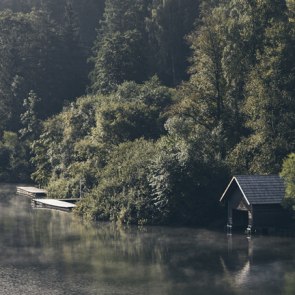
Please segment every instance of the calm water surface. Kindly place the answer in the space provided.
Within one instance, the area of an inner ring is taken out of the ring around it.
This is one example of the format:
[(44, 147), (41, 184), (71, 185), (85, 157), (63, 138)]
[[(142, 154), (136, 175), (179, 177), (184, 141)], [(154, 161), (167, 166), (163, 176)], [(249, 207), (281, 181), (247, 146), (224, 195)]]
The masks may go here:
[(136, 228), (138, 227), (120, 228), (108, 223), (92, 225), (85, 224), (78, 218), (69, 213), (31, 208), (29, 198), (15, 195), (16, 185), (0, 185), (0, 294), (18, 295), (93, 294), (103, 295), (120, 294), (148, 295), (217, 294), (277, 294), (295, 294), (295, 239), (271, 237), (255, 237), (248, 239), (244, 236), (235, 235), (229, 240), (224, 233), (206, 230), (182, 228), (152, 227)]

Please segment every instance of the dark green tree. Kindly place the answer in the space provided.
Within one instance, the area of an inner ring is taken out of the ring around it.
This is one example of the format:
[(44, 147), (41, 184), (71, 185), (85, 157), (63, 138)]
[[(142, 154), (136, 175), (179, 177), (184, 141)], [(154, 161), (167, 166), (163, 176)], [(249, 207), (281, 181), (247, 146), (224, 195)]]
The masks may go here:
[(147, 68), (145, 26), (144, 19), (147, 13), (147, 0), (138, 0), (134, 1), (128, 0), (121, 1), (117, 0), (107, 0), (105, 6), (105, 10), (103, 19), (99, 33), (95, 44), (94, 53), (92, 60), (94, 67), (90, 75), (91, 81), (91, 90), (95, 93), (109, 93), (117, 88), (117, 86), (125, 81), (143, 82), (147, 77)]
[(49, 18), (53, 19), (58, 25), (62, 29), (65, 23), (65, 11), (68, 4), (72, 5), (75, 14), (77, 14), (80, 30), (81, 40), (84, 46), (89, 50), (91, 48), (96, 37), (96, 29), (99, 21), (102, 17), (104, 9), (104, 4), (105, 0), (35, 0), (0, 0), (0, 10), (10, 9), (14, 12), (30, 13), (33, 9), (40, 10), (40, 9), (45, 11)]
[(137, 84), (133, 82), (126, 82), (120, 85), (116, 93), (109, 96), (97, 111), (97, 116), (96, 127), (93, 131), (101, 142), (118, 145), (116, 144), (127, 141), (132, 141), (141, 137), (148, 139), (157, 139), (165, 133), (164, 125), (165, 121), (165, 113), (172, 103), (173, 91), (166, 87), (162, 86), (156, 77), (142, 84)]
[(62, 26), (61, 32), (62, 36), (62, 53), (63, 59), (61, 60), (59, 65), (64, 73), (60, 78), (62, 84), (65, 90), (67, 88), (67, 93), (65, 99), (70, 99), (78, 97), (84, 94), (85, 92), (88, 81), (87, 77), (88, 73), (87, 74), (88, 69), (87, 64), (86, 48), (83, 48), (80, 38), (80, 30), (78, 16), (74, 10), (71, 2), (67, 1), (65, 4), (64, 22)]
[(0, 144), (0, 181), (5, 182), (11, 181), (16, 182), (26, 182), (30, 180), (30, 173), (32, 172), (32, 168), (29, 162), (28, 157), (28, 152), (26, 144), (25, 145), (21, 139), (20, 141), (18, 134), (10, 131), (5, 131), (1, 139)]
[[(276, 92), (273, 86), (276, 80), (286, 80), (278, 88), (282, 95), (290, 96), (292, 92), (293, 62), (292, 40), (291, 35), (292, 29), (287, 17), (288, 13), (285, 1), (258, 1), (233, 0), (219, 2), (213, 1), (202, 6), (201, 14), (202, 18), (197, 28), (189, 37), (193, 51), (190, 81), (181, 88), (181, 99), (177, 109), (180, 114), (207, 128), (211, 131), (220, 134), (220, 145), (216, 146), (223, 158), (230, 154), (230, 164), (236, 167), (242, 167), (244, 165), (234, 164), (232, 158), (242, 161), (250, 157), (248, 147), (242, 156), (236, 156), (237, 150), (241, 151), (239, 144), (243, 137), (247, 137), (254, 126), (249, 120), (250, 110), (253, 106), (250, 96), (259, 103), (263, 101), (257, 93), (249, 96), (250, 91), (259, 91), (258, 82), (263, 75), (269, 75), (269, 69), (273, 68), (273, 75), (279, 72), (274, 70), (276, 66), (280, 69), (284, 63), (284, 71), (280, 73), (281, 77), (269, 76), (268, 85), (264, 88), (273, 90), (271, 96)], [(270, 163), (271, 168), (276, 163), (280, 166), (278, 159), (285, 154), (283, 146), (287, 147), (283, 140), (278, 152), (282, 155), (270, 161), (267, 155), (260, 163)], [(281, 106), (282, 112), (293, 109), (290, 99), (280, 101), (290, 105)], [(259, 143), (258, 138), (249, 140), (256, 143), (257, 151), (261, 148), (260, 153), (265, 155), (265, 151)], [(260, 105), (255, 112), (256, 116), (261, 111), (261, 115), (268, 110)], [(292, 129), (292, 120), (288, 114), (286, 130)], [(245, 165), (243, 171), (248, 171), (249, 165)], [(229, 152), (237, 145), (238, 145), (234, 152)], [(269, 142), (274, 142), (274, 136)]]
[(34, 11), (28, 14), (20, 13), (13, 13), (9, 11), (0, 12), (0, 38), (1, 42), (0, 51), (0, 81), (1, 129), (12, 130), (18, 130), (20, 126), (19, 114), (23, 113), (23, 100), (28, 97), (30, 90), (33, 89), (37, 96), (42, 97), (42, 101), (38, 105), (37, 112), (38, 118), (45, 118), (60, 110), (65, 99), (70, 100), (83, 93), (85, 84), (85, 67), (80, 61), (86, 58), (81, 52), (77, 38), (74, 33), (73, 24), (69, 21), (63, 32), (60, 31), (55, 23), (51, 21), (45, 13), (41, 11)]
[(80, 97), (75, 103), (72, 103), (59, 114), (43, 122), (42, 126), (41, 135), (34, 141), (32, 146), (33, 156), (32, 161), (35, 166), (35, 171), (32, 176), (35, 181), (43, 185), (51, 184), (51, 189), (50, 193), (56, 196), (58, 195), (58, 186), (63, 186), (65, 191), (70, 194), (72, 189), (78, 189), (80, 179), (85, 179), (85, 186), (90, 187), (95, 184), (97, 180), (95, 176), (103, 162), (104, 154), (103, 143), (99, 143), (95, 138), (91, 136), (92, 130), (96, 124), (96, 110), (101, 101), (101, 97)]
[(19, 99), (20, 93), (26, 92), (24, 88), (24, 79), (19, 68), (21, 63), (22, 57), (20, 56), (27, 54), (30, 49), (29, 40), (33, 30), (32, 25), (31, 27), (29, 16), (18, 14), (16, 15), (9, 11), (0, 12), (0, 37), (1, 43), (0, 52), (0, 110), (1, 114), (0, 118), (1, 122), (1, 129), (12, 129), (16, 130), (19, 125), (18, 117), (21, 111), (21, 105), (25, 95)]
[(225, 166), (208, 152), (205, 142), (209, 139), (203, 138), (203, 141), (190, 139), (180, 139), (176, 134), (164, 137), (157, 143), (156, 150), (157, 152), (153, 158), (150, 165), (149, 182), (152, 188), (153, 199), (157, 213), (160, 217), (160, 222), (167, 224), (189, 224), (208, 225), (220, 217), (221, 210), (218, 206), (218, 198), (221, 193), (221, 188), (224, 187), (228, 174)]
[(193, 0), (169, 0), (165, 1), (161, 0), (154, 0), (150, 6), (150, 14), (146, 21), (149, 41), (149, 67), (151, 72), (158, 75), (160, 79), (165, 85), (174, 86), (178, 85), (183, 80), (187, 79), (188, 58), (190, 54), (189, 46), (185, 38), (187, 34), (191, 32), (194, 27), (194, 24), (199, 15), (199, 1)]
[(159, 222), (159, 217), (155, 208), (151, 191), (151, 187), (148, 181), (148, 168), (152, 158), (155, 153), (154, 146), (152, 142), (141, 139), (130, 142), (122, 143), (111, 152), (108, 163), (102, 170), (98, 186), (80, 203), (78, 209), (80, 213), (93, 219), (119, 221), (119, 222), (135, 224), (151, 224)]
[[(294, 114), (295, 110), (294, 93), (294, 79), (295, 75), (294, 70), (294, 24), (289, 22), (287, 9), (284, 1), (268, 2), (263, 8), (265, 14), (263, 36), (263, 42), (260, 51), (256, 54), (257, 64), (250, 73), (247, 80), (246, 89), (246, 100), (243, 109), (247, 119), (245, 124), (251, 129), (251, 135), (243, 140), (234, 151), (234, 157), (237, 161), (236, 166), (245, 167), (252, 173), (279, 173), (282, 161), (290, 152), (294, 151), (295, 145), (295, 136), (294, 132), (295, 124), (295, 119)], [(247, 159), (241, 166), (240, 159)], [(247, 157), (243, 157), (246, 153)]]
[(198, 136), (199, 131), (206, 127), (208, 134), (219, 134), (220, 139), (216, 143), (214, 150), (224, 158), (229, 145), (229, 141), (232, 135), (228, 129), (227, 125), (229, 122), (229, 108), (226, 95), (227, 88), (224, 70), (222, 64), (222, 60), (224, 45), (224, 35), (220, 32), (223, 25), (223, 9), (216, 9), (206, 11), (198, 28), (189, 37), (193, 53), (191, 59), (192, 64), (190, 70), (190, 80), (179, 88), (178, 93), (180, 98), (173, 110), (174, 115), (179, 118), (174, 122), (183, 121), (186, 131), (176, 130), (176, 132), (186, 132), (188, 136)]
[(284, 200), (284, 204), (286, 208), (292, 209), (295, 210), (295, 153), (290, 153), (287, 158), (284, 159), (282, 169), (280, 175), (284, 180), (286, 189), (286, 195)]
[(40, 134), (41, 123), (39, 119), (37, 117), (37, 105), (40, 101), (40, 97), (39, 99), (34, 92), (35, 91), (30, 91), (28, 98), (24, 100), (23, 106), (24, 106), (25, 111), (21, 116), (21, 122), (23, 126), (23, 128), (19, 130), (22, 139), (28, 139), (31, 141), (37, 138)]

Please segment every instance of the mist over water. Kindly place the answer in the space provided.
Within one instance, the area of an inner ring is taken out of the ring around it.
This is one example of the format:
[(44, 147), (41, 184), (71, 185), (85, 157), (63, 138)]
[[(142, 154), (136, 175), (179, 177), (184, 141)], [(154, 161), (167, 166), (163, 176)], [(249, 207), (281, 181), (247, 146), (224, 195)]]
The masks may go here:
[(44, 209), (32, 209), (29, 198), (22, 196), (16, 196), (16, 185), (0, 185), (0, 295), (5, 294), (39, 295), (72, 294), (86, 295), (91, 294), (105, 295), (116, 294), (176, 295), (189, 294), (227, 295), (234, 294), (295, 294), (295, 239), (263, 236), (255, 236), (250, 239), (243, 235), (234, 235), (229, 239), (225, 233), (199, 229), (160, 227), (119, 227), (110, 223), (86, 224), (79, 218), (69, 213)]

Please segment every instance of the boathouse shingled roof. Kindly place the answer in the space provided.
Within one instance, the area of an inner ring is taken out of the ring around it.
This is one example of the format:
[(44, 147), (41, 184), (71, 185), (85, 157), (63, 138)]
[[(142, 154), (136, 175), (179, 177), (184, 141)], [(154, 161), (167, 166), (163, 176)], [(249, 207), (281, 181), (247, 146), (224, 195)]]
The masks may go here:
[(285, 188), (283, 179), (276, 175), (237, 175), (239, 176), (234, 176), (223, 194), (220, 200), (221, 202), (227, 196), (229, 192), (237, 188), (238, 187), (245, 198), (249, 204), (276, 204), (281, 203), (285, 195)]

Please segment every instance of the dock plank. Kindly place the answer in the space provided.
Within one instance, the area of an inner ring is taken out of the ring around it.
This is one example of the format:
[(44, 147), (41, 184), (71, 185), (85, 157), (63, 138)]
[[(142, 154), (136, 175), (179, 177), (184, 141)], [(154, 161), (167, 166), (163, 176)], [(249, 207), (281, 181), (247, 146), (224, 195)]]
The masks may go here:
[(33, 199), (34, 203), (38, 205), (44, 205), (45, 207), (49, 207), (57, 209), (66, 210), (70, 210), (77, 206), (76, 205), (72, 203), (67, 202), (54, 199)]
[(43, 189), (41, 189), (34, 187), (17, 187), (17, 190), (25, 191), (31, 193), (47, 193), (47, 191)]
[(47, 195), (47, 191), (46, 190), (34, 187), (26, 187), (21, 186), (17, 187), (17, 193), (23, 195), (29, 196), (31, 197), (35, 197), (39, 196), (42, 197)]

